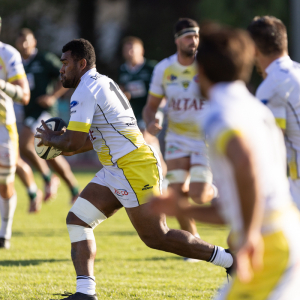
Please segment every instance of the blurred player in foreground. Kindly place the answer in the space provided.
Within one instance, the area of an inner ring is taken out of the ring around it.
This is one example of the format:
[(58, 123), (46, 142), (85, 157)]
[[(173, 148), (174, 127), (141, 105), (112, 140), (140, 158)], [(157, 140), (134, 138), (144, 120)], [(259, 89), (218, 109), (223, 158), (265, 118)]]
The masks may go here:
[[(45, 201), (55, 196), (59, 183), (59, 178), (55, 175), (53, 175), (45, 160), (39, 158), (34, 149), (34, 134), (37, 128), (41, 123), (41, 119), (46, 120), (57, 115), (56, 100), (67, 91), (58, 80), (59, 71), (61, 64), (56, 55), (48, 52), (44, 53), (39, 51), (36, 47), (37, 42), (33, 33), (30, 29), (24, 28), (20, 32), (16, 41), (17, 49), (20, 51), (30, 87), (31, 97), (29, 104), (25, 109), (25, 113), (24, 126), (20, 135), (20, 151), (41, 174), (45, 183), (45, 192), (44, 199)], [(53, 168), (62, 178), (66, 183), (70, 190), (72, 196), (71, 201), (73, 203), (79, 195), (79, 190), (77, 182), (71, 170), (69, 163), (62, 157), (58, 157), (48, 162)], [(22, 165), (19, 165), (18, 175), (22, 175)], [(26, 178), (23, 178), (23, 182), (26, 184)]]
[[(16, 124), (16, 120), (13, 105), (13, 101), (18, 102), (24, 105), (28, 104), (30, 97), (30, 92), (28, 83), (22, 62), (20, 54), (16, 49), (9, 45), (0, 42), (0, 208), (1, 218), (0, 241), (0, 248), (4, 248), (8, 249), (10, 246), (10, 241), (12, 233), (12, 225), (14, 213), (17, 202), (17, 196), (14, 187), (14, 182), (17, 160), (19, 155), (18, 146), (18, 136)], [(1, 29), (1, 17), (0, 19), (0, 31)]]
[[(119, 83), (121, 89), (130, 101), (130, 104), (137, 120), (137, 124), (146, 142), (155, 148), (160, 158), (163, 172), (163, 176), (166, 176), (167, 168), (162, 156), (159, 143), (157, 137), (147, 132), (145, 123), (142, 117), (142, 112), (145, 105), (146, 105), (150, 81), (156, 61), (147, 60), (144, 56), (144, 48), (142, 40), (136, 37), (131, 36), (124, 38), (123, 43), (122, 52), (126, 62), (120, 66)], [(160, 110), (161, 118), (161, 124), (163, 119), (163, 114)]]
[[(182, 18), (175, 25), (175, 41), (177, 48), (177, 53), (165, 59), (155, 66), (149, 92), (148, 100), (143, 114), (149, 133), (154, 135), (162, 129), (155, 117), (158, 108), (163, 97), (166, 97), (168, 105), (168, 127), (166, 137), (166, 150), (165, 157), (168, 169), (167, 178), (169, 182), (169, 186), (178, 194), (181, 201), (188, 202), (188, 195), (197, 203), (204, 203), (210, 201), (217, 193), (212, 184), (212, 174), (209, 167), (206, 145), (200, 132), (199, 125), (199, 120), (204, 116), (204, 103), (199, 91), (195, 56), (199, 42), (199, 26), (197, 22), (187, 18)], [(188, 231), (198, 237), (196, 226), (193, 220), (184, 216), (178, 216), (178, 220), (182, 229)], [(190, 174), (189, 194), (186, 193), (185, 187), (185, 183)]]
[(275, 300), (296, 299), (300, 292), (300, 243), (299, 236), (300, 230), (299, 213), (292, 203), (286, 172), (284, 139), (270, 111), (248, 92), (244, 82), (250, 78), (254, 55), (254, 48), (251, 38), (245, 31), (234, 29), (222, 28), (215, 24), (210, 24), (201, 33), (201, 42), (197, 56), (202, 94), (210, 100), (211, 108), (203, 122), (203, 128), (208, 137), (211, 164), (220, 195), (215, 204), (208, 207), (179, 208), (171, 197), (162, 197), (154, 200), (152, 204), (154, 209), (160, 212), (164, 211), (170, 214), (184, 214), (195, 218), (200, 221), (219, 224), (224, 221), (231, 226), (230, 249), (236, 253), (236, 274), (230, 284), (226, 286), (217, 299), (235, 299)]
[(142, 135), (137, 126), (135, 117), (127, 99), (116, 84), (109, 78), (98, 73), (95, 67), (96, 58), (93, 46), (87, 41), (82, 39), (72, 41), (63, 46), (61, 60), (63, 65), (60, 71), (63, 87), (76, 88), (71, 100), (74, 104), (71, 113), (70, 121), (66, 132), (53, 132), (43, 123), (44, 130), (39, 128), (36, 137), (41, 138), (41, 144), (58, 148), (70, 155), (94, 149), (98, 153), (99, 159), (103, 167), (81, 193), (69, 213), (67, 219), (67, 225), (72, 245), (71, 255), (77, 275), (77, 292), (64, 299), (74, 300), (97, 299), (95, 292), (94, 261), (96, 254), (96, 246), (93, 229), (124, 206), (132, 223), (143, 242), (149, 247), (184, 256), (204, 260), (226, 268), (231, 267), (233, 260), (231, 254), (227, 253), (223, 248), (209, 244), (185, 231), (169, 229), (166, 223), (165, 215), (155, 215), (149, 212), (149, 203), (145, 203), (148, 196), (161, 194), (161, 171), (159, 159), (155, 152), (145, 142)]
[(255, 17), (248, 29), (255, 43), (256, 51), (256, 62), (259, 72), (263, 75), (264, 80), (257, 90), (256, 95), (272, 112), (275, 117), (277, 124), (283, 131), (287, 150), (287, 154), (290, 188), (292, 197), (300, 210), (300, 163), (299, 165), (300, 156), (300, 65), (289, 58), (288, 53), (288, 48), (287, 33), (285, 25), (277, 18), (270, 16), (264, 16), (262, 17)]

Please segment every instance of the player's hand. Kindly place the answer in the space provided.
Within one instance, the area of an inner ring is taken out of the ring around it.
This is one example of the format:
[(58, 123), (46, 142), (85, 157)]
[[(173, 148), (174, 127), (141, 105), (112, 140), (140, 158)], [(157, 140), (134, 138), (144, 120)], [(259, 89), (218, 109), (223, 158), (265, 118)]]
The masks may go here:
[(5, 88), (6, 84), (6, 82), (2, 79), (0, 79), (0, 89), (3, 90)]
[(181, 214), (181, 209), (179, 205), (178, 206), (179, 200), (177, 195), (170, 189), (168, 189), (163, 195), (151, 197), (149, 200), (150, 204), (150, 208), (154, 213), (159, 214), (163, 213), (169, 216), (177, 216)]
[(66, 131), (64, 130), (58, 131), (54, 131), (49, 128), (43, 120), (41, 121), (42, 123), (43, 129), (41, 128), (36, 128), (37, 132), (35, 135), (36, 138), (40, 138), (41, 140), (38, 144), (37, 146), (39, 147), (43, 145), (47, 146), (51, 146), (50, 143), (52, 137), (55, 136), (61, 135)]
[(55, 103), (57, 99), (55, 96), (48, 95), (44, 95), (37, 98), (37, 103), (44, 108), (48, 108), (53, 106)]
[(253, 231), (246, 237), (245, 237), (243, 242), (237, 250), (236, 255), (236, 272), (237, 276), (241, 282), (247, 283), (252, 279), (253, 275), (253, 271), (260, 270), (263, 266), (263, 261), (264, 245), (262, 237), (260, 232)]
[(156, 135), (162, 130), (162, 128), (159, 124), (159, 119), (155, 118), (155, 120), (151, 121), (147, 126), (147, 131), (151, 134), (155, 136)]

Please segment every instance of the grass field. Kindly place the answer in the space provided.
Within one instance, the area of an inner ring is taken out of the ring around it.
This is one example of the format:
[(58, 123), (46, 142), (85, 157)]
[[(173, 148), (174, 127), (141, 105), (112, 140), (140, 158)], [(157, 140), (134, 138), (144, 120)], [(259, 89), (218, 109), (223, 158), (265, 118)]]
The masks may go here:
[[(97, 243), (97, 257), (95, 265), (96, 289), (99, 299), (179, 299), (183, 300), (192, 299), (211, 299), (218, 288), (226, 278), (224, 269), (220, 268), (208, 263), (186, 263), (179, 256), (150, 249), (141, 242), (129, 220), (123, 208), (114, 216), (97, 227), (94, 231)], [(16, 186), (18, 197), (18, 206), (15, 214), (11, 244), (11, 250), (0, 250), (0, 299), (10, 300), (23, 299), (61, 299), (61, 297), (52, 295), (66, 291), (76, 292), (76, 277), (70, 257), (70, 243), (65, 223), (65, 218), (70, 207), (69, 203), (70, 197), (68, 189), (62, 183), (55, 201), (45, 204), (39, 214), (31, 215), (27, 214), (28, 202), (26, 192), (17, 177)], [(227, 229), (198, 224), (198, 229), (202, 238), (211, 243), (226, 246)], [(76, 173), (80, 186), (84, 187), (92, 178), (95, 173)], [(170, 228), (178, 228), (177, 222), (171, 218), (168, 222)], [(39, 186), (43, 186), (40, 178), (36, 177)]]

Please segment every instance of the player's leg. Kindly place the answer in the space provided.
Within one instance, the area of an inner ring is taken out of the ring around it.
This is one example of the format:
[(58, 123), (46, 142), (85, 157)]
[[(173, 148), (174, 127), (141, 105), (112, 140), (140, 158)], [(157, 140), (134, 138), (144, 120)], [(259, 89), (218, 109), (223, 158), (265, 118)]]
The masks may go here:
[(85, 189), (82, 192), (70, 211), (67, 217), (67, 225), (71, 242), (71, 253), (72, 259), (77, 276), (77, 293), (82, 293), (86, 295), (95, 295), (94, 261), (96, 254), (96, 245), (93, 230), (96, 226), (109, 217), (122, 207), (120, 203), (108, 188), (99, 184), (93, 183), (89, 183)]
[(54, 170), (56, 172), (57, 172), (66, 183), (70, 190), (72, 196), (71, 199), (71, 204), (73, 204), (76, 200), (79, 195), (79, 188), (78, 183), (73, 173), (69, 164), (66, 159), (62, 156), (59, 156), (52, 160), (49, 160), (48, 162)]
[[(185, 187), (185, 183), (189, 175), (190, 163), (190, 157), (182, 157), (174, 159), (170, 159), (166, 160), (168, 169), (167, 178), (169, 182), (169, 187), (173, 189), (178, 196), (178, 198), (182, 205), (188, 205), (188, 195), (184, 188)], [(181, 229), (187, 231), (196, 236), (198, 236), (196, 225), (194, 220), (184, 216), (181, 216), (176, 218), (180, 225)]]
[(39, 190), (35, 182), (34, 177), (32, 170), (28, 164), (23, 160), (22, 160), (20, 156), (17, 162), (16, 174), (18, 175), (22, 182), (25, 186), (30, 200), (29, 212), (38, 212), (41, 208), (42, 204), (43, 194), (41, 190)]
[(36, 120), (30, 117), (26, 118), (24, 122), (25, 124), (20, 135), (20, 149), (21, 155), (27, 158), (31, 165), (35, 167), (41, 174), (44, 180), (45, 184), (45, 189), (44, 200), (46, 201), (50, 198), (56, 195), (57, 189), (59, 185), (59, 179), (57, 176), (53, 175), (45, 160), (41, 159), (36, 153), (34, 146), (34, 133), (36, 132), (36, 128), (40, 125), (41, 119), (46, 120), (52, 117), (48, 113), (44, 113)]

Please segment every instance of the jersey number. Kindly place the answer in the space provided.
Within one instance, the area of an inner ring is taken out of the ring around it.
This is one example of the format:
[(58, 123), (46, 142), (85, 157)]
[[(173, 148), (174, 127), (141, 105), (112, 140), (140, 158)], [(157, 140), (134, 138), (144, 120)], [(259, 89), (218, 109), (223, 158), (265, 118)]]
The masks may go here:
[(130, 105), (128, 102), (128, 100), (121, 90), (120, 90), (119, 86), (115, 83), (110, 82), (110, 90), (115, 93), (118, 98), (123, 106), (125, 110), (129, 109)]

